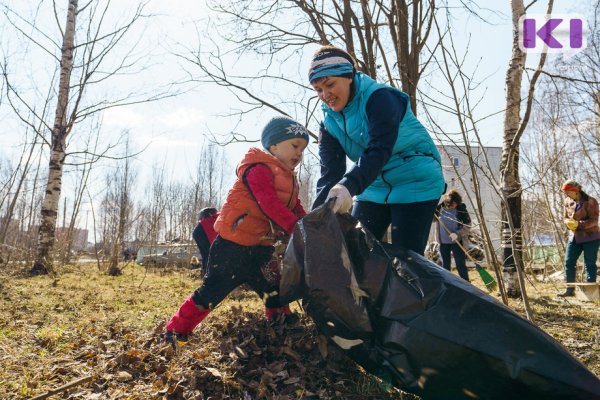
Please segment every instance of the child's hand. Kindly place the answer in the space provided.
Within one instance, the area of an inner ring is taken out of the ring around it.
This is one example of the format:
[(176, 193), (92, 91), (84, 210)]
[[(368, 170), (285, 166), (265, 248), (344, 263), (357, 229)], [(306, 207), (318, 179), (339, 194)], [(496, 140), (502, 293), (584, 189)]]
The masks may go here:
[(275, 241), (279, 241), (287, 244), (288, 240), (289, 242), (290, 235), (291, 234), (289, 234), (283, 230), (277, 229), (276, 231), (275, 229), (274, 235)]
[(286, 242), (279, 241), (274, 244), (275, 251), (274, 249), (273, 255), (277, 258), (284, 255), (287, 248), (287, 242)]

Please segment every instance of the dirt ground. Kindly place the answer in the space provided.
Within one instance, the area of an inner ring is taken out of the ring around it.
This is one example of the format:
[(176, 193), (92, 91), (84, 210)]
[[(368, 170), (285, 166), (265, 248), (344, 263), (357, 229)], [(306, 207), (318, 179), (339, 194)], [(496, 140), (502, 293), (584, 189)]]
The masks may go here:
[[(254, 399), (263, 398), (282, 399), (311, 398), (330, 399), (417, 399), (393, 388), (388, 384), (366, 373), (318, 335), (313, 325), (296, 304), (291, 307), (303, 316), (296, 325), (270, 324), (263, 320), (261, 302), (254, 294), (239, 289), (196, 329), (191, 342), (178, 353), (156, 340), (168, 318), (199, 283), (199, 278), (188, 270), (161, 273), (130, 264), (125, 267), (123, 276), (110, 277), (89, 265), (65, 266), (59, 268), (55, 277), (25, 277), (18, 271), (0, 271), (0, 399), (25, 399), (59, 390), (52, 399), (210, 399)], [(555, 297), (562, 288), (560, 283), (541, 283), (532, 279), (527, 288), (536, 323), (561, 343), (593, 373), (600, 377), (600, 303)], [(511, 300), (510, 306), (523, 315), (522, 302)], [(73, 387), (62, 390), (69, 383)]]

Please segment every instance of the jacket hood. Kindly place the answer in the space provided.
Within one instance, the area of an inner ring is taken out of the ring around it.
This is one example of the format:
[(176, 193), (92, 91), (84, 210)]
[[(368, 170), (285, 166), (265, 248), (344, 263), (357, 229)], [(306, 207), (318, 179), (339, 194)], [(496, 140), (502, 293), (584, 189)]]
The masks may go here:
[(286, 170), (290, 169), (278, 159), (270, 153), (268, 151), (260, 149), (256, 147), (251, 147), (248, 151), (238, 165), (236, 171), (237, 176), (240, 177), (242, 176), (246, 168), (250, 165), (261, 163), (266, 164), (271, 164), (276, 165)]

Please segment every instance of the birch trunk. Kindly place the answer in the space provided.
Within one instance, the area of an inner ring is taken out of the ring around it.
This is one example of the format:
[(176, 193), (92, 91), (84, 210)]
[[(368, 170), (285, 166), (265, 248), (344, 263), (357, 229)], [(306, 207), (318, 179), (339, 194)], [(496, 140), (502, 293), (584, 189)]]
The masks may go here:
[(66, 139), (71, 127), (67, 115), (71, 74), (73, 67), (73, 57), (75, 28), (78, 0), (69, 0), (69, 4), (61, 52), (61, 68), (58, 92), (58, 98), (54, 124), (52, 129), (51, 146), (47, 184), (41, 210), (41, 219), (39, 229), (36, 259), (30, 274), (46, 274), (52, 271), (52, 252), (55, 240), (55, 229), (62, 184), (63, 165), (66, 151), (65, 147)]
[(512, 55), (506, 75), (506, 108), (504, 122), (504, 130), (502, 156), (500, 167), (501, 177), (501, 187), (503, 199), (501, 211), (502, 219), (502, 229), (501, 236), (503, 252), (503, 274), (506, 291), (509, 297), (520, 297), (520, 290), (517, 273), (518, 263), (521, 259), (522, 250), (521, 215), (521, 186), (519, 174), (519, 141), (515, 139), (521, 123), (520, 109), (521, 103), (521, 85), (523, 72), (527, 54), (519, 48), (518, 20), (525, 12), (523, 0), (511, 0), (513, 31), (513, 42)]

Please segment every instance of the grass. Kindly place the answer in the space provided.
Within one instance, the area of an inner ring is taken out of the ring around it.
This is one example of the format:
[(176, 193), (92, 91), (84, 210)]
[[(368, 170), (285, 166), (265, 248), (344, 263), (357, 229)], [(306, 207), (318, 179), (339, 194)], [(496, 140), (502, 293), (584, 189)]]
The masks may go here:
[[(94, 383), (74, 390), (84, 393), (104, 393), (108, 398), (141, 399), (172, 391), (169, 398), (193, 398), (193, 387), (177, 384), (183, 379), (194, 380), (196, 386), (213, 392), (215, 398), (238, 398), (248, 392), (260, 399), (261, 393), (270, 398), (274, 392), (286, 393), (287, 398), (298, 398), (308, 393), (321, 398), (415, 398), (390, 388), (343, 357), (324, 363), (319, 354), (314, 327), (308, 317), (302, 320), (303, 328), (284, 340), (303, 356), (302, 365), (282, 356), (275, 342), (278, 335), (262, 322), (263, 304), (254, 293), (238, 290), (216, 309), (198, 329), (184, 356), (176, 357), (153, 342), (168, 318), (199, 284), (199, 279), (187, 270), (158, 273), (133, 265), (126, 266), (122, 276), (110, 277), (99, 272), (95, 266), (60, 266), (57, 278), (45, 276), (27, 278), (14, 274), (0, 275), (0, 376), (0, 399), (19, 399), (31, 397), (85, 376), (95, 375)], [(561, 343), (596, 375), (600, 375), (600, 303), (560, 299), (554, 295), (563, 285), (531, 281), (527, 289), (537, 324)], [(251, 339), (257, 342), (262, 363), (255, 368), (235, 353), (241, 342)], [(299, 386), (283, 384), (286, 379), (294, 380), (305, 367), (304, 375), (313, 373), (315, 383), (311, 386), (302, 378)], [(509, 306), (524, 315), (522, 301), (511, 300)], [(286, 362), (287, 379), (276, 375), (281, 362)], [(273, 381), (264, 381), (264, 370), (275, 370)], [(209, 368), (212, 364), (226, 377), (219, 378)], [(71, 391), (53, 397), (66, 399)], [(240, 364), (249, 376), (240, 375)], [(483, 283), (475, 281), (475, 285), (483, 289)], [(135, 378), (129, 381), (124, 371)]]

